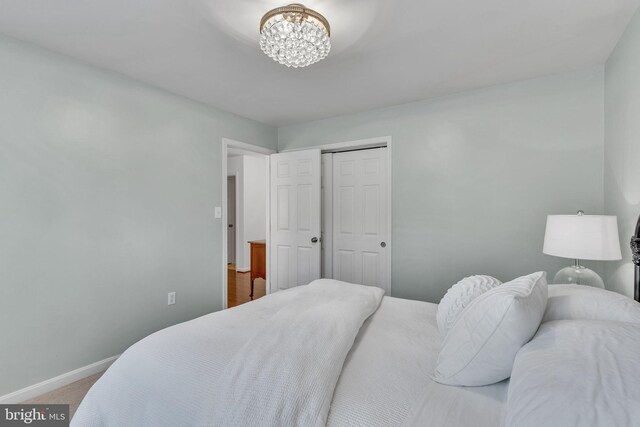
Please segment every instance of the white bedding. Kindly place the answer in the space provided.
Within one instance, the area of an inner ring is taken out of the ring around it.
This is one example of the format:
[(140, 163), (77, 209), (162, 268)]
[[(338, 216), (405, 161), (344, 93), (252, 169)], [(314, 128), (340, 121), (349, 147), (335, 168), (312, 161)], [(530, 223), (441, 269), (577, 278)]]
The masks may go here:
[(378, 308), (384, 292), (379, 288), (348, 284), (332, 280), (318, 280), (303, 288), (288, 291), (297, 294), (295, 300), (279, 309), (265, 324), (261, 325), (228, 365), (216, 383), (215, 403), (196, 420), (197, 425), (234, 426), (322, 426), (326, 425), (331, 400), (346, 357), (364, 321)]
[[(233, 309), (215, 313), (163, 330), (140, 341), (123, 354), (88, 393), (71, 424), (75, 426), (181, 426), (226, 424), (226, 412), (217, 412), (226, 389), (234, 389), (234, 375), (241, 373), (243, 358), (257, 358), (240, 351), (254, 335), (257, 325), (266, 325), (276, 312), (286, 306), (295, 307), (296, 292), (292, 290), (277, 293)], [(327, 426), (392, 426), (409, 425), (432, 426), (498, 426), (503, 424), (507, 386), (505, 382), (487, 387), (466, 388), (440, 385), (430, 379), (441, 343), (436, 321), (436, 304), (384, 297), (378, 309), (361, 328), (347, 357), (335, 390), (329, 411)], [(283, 380), (274, 384), (280, 388), (273, 397), (264, 387), (256, 396), (277, 400), (288, 382)], [(311, 425), (300, 419), (293, 419), (290, 425)], [(235, 392), (251, 392), (242, 384)], [(318, 368), (307, 359), (309, 370)], [(313, 339), (313, 334), (305, 333), (304, 338)], [(341, 361), (332, 367), (340, 370)], [(325, 369), (325, 373), (331, 376), (332, 369)], [(235, 365), (235, 374), (227, 372)], [(259, 374), (259, 369), (252, 368), (254, 375)], [(282, 369), (287, 372), (287, 364), (283, 363)], [(239, 408), (226, 408), (234, 413)], [(271, 425), (266, 418), (262, 425)], [(276, 366), (273, 360), (267, 363)]]
[(578, 426), (605, 427), (628, 427), (640, 425), (640, 331), (638, 323), (597, 320), (561, 320), (544, 323), (533, 340), (521, 349), (515, 361), (509, 393), (507, 425), (514, 427), (533, 427), (542, 426), (555, 427)]
[[(318, 280), (306, 286), (278, 293), (238, 309), (217, 313), (158, 332), (137, 343), (124, 353), (94, 386), (84, 399), (73, 420), (73, 425), (84, 426), (272, 426), (325, 425), (333, 392), (345, 359), (362, 324), (378, 307), (384, 292), (380, 289), (330, 280)], [(223, 327), (240, 337), (229, 341), (221, 338)]]
[(379, 309), (363, 326), (348, 357), (336, 389), (330, 411), (328, 426), (446, 426), (497, 427), (503, 425), (508, 382), (504, 381), (490, 386), (480, 387), (457, 387), (438, 384), (431, 379), (442, 341), (436, 321), (437, 304), (389, 297), (384, 297)]

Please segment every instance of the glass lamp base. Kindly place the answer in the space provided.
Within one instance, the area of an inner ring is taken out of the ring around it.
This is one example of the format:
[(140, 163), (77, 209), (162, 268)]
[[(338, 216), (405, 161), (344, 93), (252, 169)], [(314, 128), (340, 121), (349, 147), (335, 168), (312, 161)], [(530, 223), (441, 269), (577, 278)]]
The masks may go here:
[(605, 289), (604, 283), (600, 276), (592, 270), (583, 266), (569, 266), (558, 271), (553, 280), (554, 284), (577, 284), (601, 288)]

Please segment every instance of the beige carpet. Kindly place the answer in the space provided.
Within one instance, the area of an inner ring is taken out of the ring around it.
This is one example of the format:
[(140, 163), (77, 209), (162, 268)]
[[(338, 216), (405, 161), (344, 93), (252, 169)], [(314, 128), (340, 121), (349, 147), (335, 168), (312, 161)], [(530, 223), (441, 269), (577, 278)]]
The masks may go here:
[(73, 417), (79, 405), (88, 391), (97, 380), (102, 376), (103, 372), (102, 372), (80, 380), (27, 401), (23, 403), (32, 404), (70, 404), (70, 417)]

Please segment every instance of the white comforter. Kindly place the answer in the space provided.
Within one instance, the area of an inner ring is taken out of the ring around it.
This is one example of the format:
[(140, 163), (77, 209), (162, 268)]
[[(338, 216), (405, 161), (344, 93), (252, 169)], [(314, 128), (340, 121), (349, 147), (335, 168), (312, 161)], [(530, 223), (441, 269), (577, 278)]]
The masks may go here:
[(378, 288), (347, 284), (332, 280), (319, 280), (309, 285), (278, 293), (238, 308), (212, 314), (156, 333), (140, 341), (124, 353), (94, 386), (83, 401), (72, 422), (73, 426), (265, 426), (325, 425), (333, 393), (345, 359), (362, 324), (377, 308), (384, 292)]

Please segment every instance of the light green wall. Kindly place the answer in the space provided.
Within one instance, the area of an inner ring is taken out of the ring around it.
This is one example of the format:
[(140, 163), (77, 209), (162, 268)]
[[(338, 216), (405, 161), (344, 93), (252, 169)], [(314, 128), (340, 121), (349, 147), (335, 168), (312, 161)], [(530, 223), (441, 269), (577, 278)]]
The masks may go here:
[[(505, 281), (543, 268), (552, 276), (571, 261), (544, 255), (541, 251), (547, 213), (575, 213), (579, 208), (594, 214), (603, 212), (603, 68), (598, 67), (587, 70), (480, 90), (443, 98), (281, 128), (279, 132), (279, 150), (389, 135), (393, 138), (392, 182), (393, 194), (392, 295), (437, 302), (451, 285), (466, 275), (491, 274)], [(601, 265), (586, 263), (599, 271)]]
[(640, 13), (636, 13), (606, 65), (605, 72), (605, 121), (606, 125), (605, 142), (604, 190), (606, 212), (618, 216), (618, 221), (623, 259), (618, 262), (608, 262), (606, 270), (606, 280), (610, 289), (633, 297), (633, 269), (629, 244), (640, 210)]
[[(274, 128), (180, 98), (119, 76), (89, 67), (7, 38), (0, 38), (0, 395), (117, 354), (153, 331), (221, 308), (221, 222), (214, 218), (214, 206), (221, 206), (221, 137), (226, 137), (274, 148), (278, 139)], [(177, 291), (177, 304), (168, 308), (166, 301), (168, 291)]]

